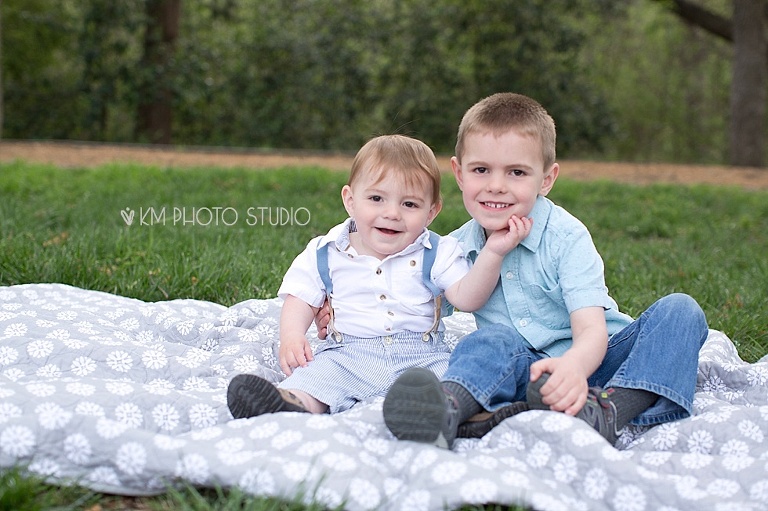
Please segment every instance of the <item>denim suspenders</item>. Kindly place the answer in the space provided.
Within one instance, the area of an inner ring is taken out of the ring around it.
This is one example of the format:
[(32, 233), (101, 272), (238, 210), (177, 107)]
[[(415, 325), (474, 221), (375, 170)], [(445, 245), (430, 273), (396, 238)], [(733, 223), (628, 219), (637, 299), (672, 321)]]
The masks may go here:
[[(430, 291), (434, 297), (435, 311), (435, 318), (432, 326), (429, 331), (424, 333), (422, 338), (425, 342), (430, 340), (437, 332), (439, 325), (441, 314), (444, 310), (443, 303), (443, 297), (440, 290), (431, 280), (431, 270), (435, 261), (439, 237), (436, 233), (429, 231), (430, 248), (424, 248), (422, 266), (422, 282)], [(328, 244), (317, 248), (317, 265), (319, 274), (324, 285), (329, 304), (330, 314), (330, 321), (328, 325), (328, 333), (334, 337), (337, 342), (341, 342), (341, 335), (333, 326), (334, 315), (333, 308), (331, 301), (331, 296), (333, 289), (333, 285), (330, 277), (328, 263)]]

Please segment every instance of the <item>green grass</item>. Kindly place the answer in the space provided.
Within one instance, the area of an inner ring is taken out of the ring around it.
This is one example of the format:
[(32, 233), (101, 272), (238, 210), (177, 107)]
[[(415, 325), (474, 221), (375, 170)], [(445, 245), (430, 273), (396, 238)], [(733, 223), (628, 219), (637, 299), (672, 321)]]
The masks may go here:
[(605, 262), (607, 285), (622, 309), (636, 317), (659, 297), (674, 292), (684, 292), (694, 297), (705, 311), (710, 327), (725, 332), (734, 342), (745, 360), (752, 362), (768, 353), (768, 200), (768, 193), (709, 186), (684, 187), (668, 185), (641, 187), (602, 182), (594, 184), (559, 182), (552, 196), (558, 203), (578, 216), (589, 228)]
[[(58, 282), (153, 301), (177, 298), (208, 300), (228, 305), (250, 298), (274, 297), (286, 268), (308, 240), (346, 217), (339, 195), (347, 175), (318, 168), (287, 168), (270, 171), (207, 168), (183, 170), (133, 166), (107, 166), (92, 170), (65, 170), (50, 166), (15, 163), (0, 166), (0, 285), (41, 282)], [(754, 362), (768, 351), (768, 192), (704, 186), (634, 186), (604, 182), (584, 183), (561, 179), (549, 196), (587, 224), (606, 264), (606, 277), (611, 293), (624, 311), (636, 316), (658, 298), (674, 291), (692, 295), (704, 308), (711, 328), (722, 330), (735, 342), (743, 359)], [(445, 234), (468, 219), (454, 181), (447, 176), (443, 185), (444, 209), (431, 228)], [(243, 504), (213, 504), (219, 499), (240, 499), (238, 495), (201, 494), (204, 502), (216, 507), (192, 507), (196, 499), (191, 493), (148, 500), (157, 509), (168, 509), (168, 499), (178, 498), (189, 505), (188, 509), (251, 509)], [(269, 225), (268, 212), (274, 224), (279, 208), (295, 212), (281, 225)], [(134, 211), (133, 222), (129, 227), (120, 214)], [(210, 225), (192, 225), (193, 207), (200, 211), (196, 219)], [(220, 208), (218, 223), (207, 214)], [(261, 210), (265, 212), (266, 226), (261, 223)], [(187, 224), (177, 214), (184, 211)], [(9, 487), (2, 482), (0, 492)]]
[(229, 491), (218, 489), (197, 489), (192, 487), (170, 488), (167, 493), (154, 497), (126, 497), (100, 494), (76, 485), (64, 486), (55, 486), (48, 484), (41, 478), (29, 475), (17, 468), (0, 473), (0, 510), (5, 511), (119, 511), (296, 511), (323, 511), (327, 509), (318, 504), (304, 504), (299, 493), (293, 500), (250, 496), (236, 488)]

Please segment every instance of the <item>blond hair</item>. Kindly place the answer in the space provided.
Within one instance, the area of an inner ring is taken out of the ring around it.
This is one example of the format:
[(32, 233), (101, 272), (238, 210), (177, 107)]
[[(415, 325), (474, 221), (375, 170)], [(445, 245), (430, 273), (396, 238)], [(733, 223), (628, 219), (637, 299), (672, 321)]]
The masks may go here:
[(556, 161), (556, 132), (554, 120), (538, 102), (524, 95), (513, 93), (497, 93), (478, 102), (469, 109), (463, 117), (458, 130), (455, 156), (461, 162), (466, 137), (470, 134), (491, 132), (495, 137), (512, 130), (523, 136), (529, 136), (536, 140), (540, 143), (545, 170), (550, 168)]
[(367, 174), (372, 176), (376, 184), (389, 177), (395, 177), (401, 180), (407, 187), (423, 189), (431, 192), (432, 206), (441, 203), (440, 187), (441, 173), (434, 153), (426, 144), (418, 140), (402, 135), (382, 135), (369, 140), (358, 152), (353, 162), (349, 179), (347, 184), (351, 186), (363, 176)]

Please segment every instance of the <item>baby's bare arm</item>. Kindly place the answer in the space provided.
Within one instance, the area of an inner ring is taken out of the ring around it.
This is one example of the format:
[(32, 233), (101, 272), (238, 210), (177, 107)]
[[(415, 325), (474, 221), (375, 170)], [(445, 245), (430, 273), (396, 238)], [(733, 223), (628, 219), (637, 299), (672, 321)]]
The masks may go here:
[(290, 375), (295, 368), (300, 366), (305, 367), (313, 358), (311, 347), (306, 337), (306, 333), (315, 316), (316, 309), (297, 297), (290, 295), (285, 298), (280, 317), (280, 336), (279, 359), (281, 368), (286, 375)]

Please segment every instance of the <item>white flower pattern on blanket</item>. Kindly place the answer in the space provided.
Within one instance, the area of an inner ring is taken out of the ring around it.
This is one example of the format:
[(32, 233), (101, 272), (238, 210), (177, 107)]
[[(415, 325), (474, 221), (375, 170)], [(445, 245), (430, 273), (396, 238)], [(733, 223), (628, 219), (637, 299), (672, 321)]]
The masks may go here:
[[(178, 480), (201, 486), (237, 486), (258, 495), (294, 496), (298, 493), (333, 506), (343, 503), (347, 509), (442, 509), (482, 503), (519, 504), (541, 510), (768, 509), (768, 359), (749, 365), (740, 360), (732, 342), (721, 332), (712, 331), (701, 353), (695, 417), (650, 429), (630, 428), (621, 438), (617, 449), (609, 446), (583, 422), (554, 412), (532, 411), (510, 418), (483, 439), (459, 440), (453, 451), (393, 439), (382, 422), (380, 397), (337, 415), (278, 414), (233, 421), (226, 407), (226, 385), (235, 374), (252, 371), (276, 383), (283, 377), (276, 362), (280, 300), (250, 300), (229, 308), (192, 299), (152, 303), (55, 284), (36, 284), (0, 288), (0, 467), (22, 465), (59, 483), (74, 480), (100, 491), (134, 495), (158, 493)], [(458, 314), (447, 320), (449, 341), (454, 343), (475, 327), (471, 315)]]

